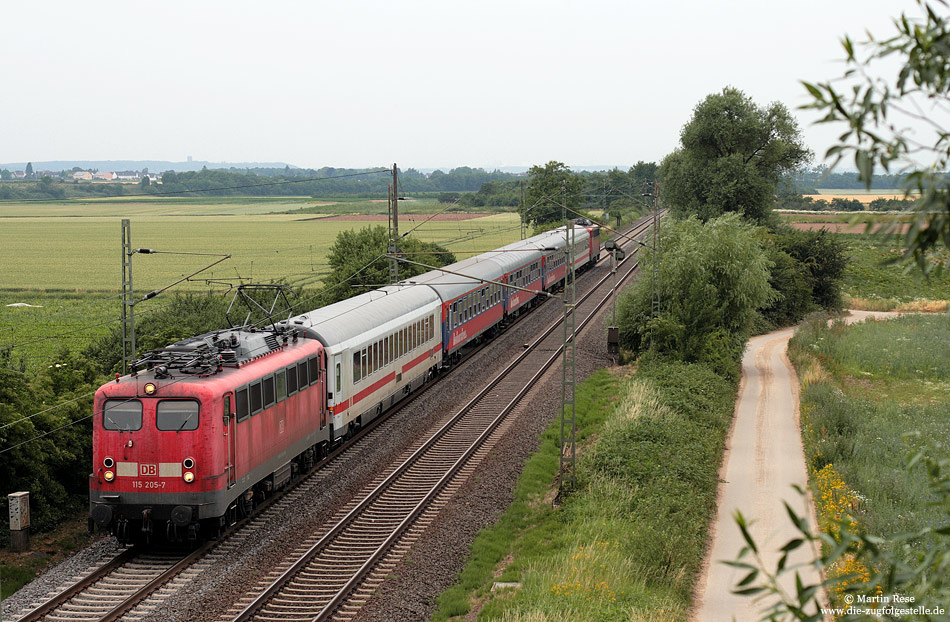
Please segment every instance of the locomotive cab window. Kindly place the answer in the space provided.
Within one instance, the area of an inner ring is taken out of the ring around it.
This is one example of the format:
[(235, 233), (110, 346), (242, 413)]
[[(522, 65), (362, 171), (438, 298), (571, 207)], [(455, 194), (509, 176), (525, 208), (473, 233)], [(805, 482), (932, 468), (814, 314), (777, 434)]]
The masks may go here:
[(189, 431), (198, 429), (199, 417), (199, 406), (198, 402), (187, 400), (161, 400), (156, 407), (156, 429), (163, 431)]
[(107, 400), (104, 405), (103, 410), (103, 419), (102, 424), (104, 429), (118, 431), (130, 431), (142, 429), (142, 419), (143, 407), (141, 402), (137, 400)]

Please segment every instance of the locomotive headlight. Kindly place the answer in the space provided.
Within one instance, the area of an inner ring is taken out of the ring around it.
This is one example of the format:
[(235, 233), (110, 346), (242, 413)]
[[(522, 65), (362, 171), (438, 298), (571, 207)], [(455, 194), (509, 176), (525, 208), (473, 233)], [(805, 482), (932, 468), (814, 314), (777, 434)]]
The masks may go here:
[(114, 467), (115, 463), (113, 458), (109, 457), (105, 457), (103, 461), (103, 466), (108, 469), (112, 469)]
[(110, 470), (106, 470), (103, 475), (103, 477), (107, 482), (111, 482), (114, 480), (115, 476), (114, 472)]
[(183, 478), (186, 483), (191, 483), (193, 482), (195, 477), (193, 472), (189, 471), (185, 471), (183, 475)]
[(183, 467), (188, 470), (192, 470), (195, 466), (195, 462), (193, 458), (189, 457), (188, 457), (183, 460)]
[(146, 383), (144, 387), (144, 390), (147, 395), (152, 395), (155, 393), (156, 389), (156, 385), (153, 383)]

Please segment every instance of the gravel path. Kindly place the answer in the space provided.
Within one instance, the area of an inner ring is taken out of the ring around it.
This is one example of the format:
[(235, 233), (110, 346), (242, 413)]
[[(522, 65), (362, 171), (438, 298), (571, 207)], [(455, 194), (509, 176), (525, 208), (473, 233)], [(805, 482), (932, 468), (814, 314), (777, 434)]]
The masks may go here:
[[(767, 569), (775, 569), (783, 545), (799, 535), (787, 515), (783, 501), (816, 526), (814, 505), (810, 495), (806, 498), (794, 491), (793, 484), (807, 490), (808, 478), (800, 432), (799, 387), (798, 377), (786, 354), (787, 343), (796, 330), (788, 328), (749, 339), (742, 362), (742, 378), (737, 398), (733, 426), (727, 439), (717, 495), (718, 511), (710, 531), (711, 540), (694, 600), (693, 622), (717, 622), (721, 620), (759, 620), (770, 602), (735, 595), (730, 592), (746, 573), (742, 570), (722, 565), (722, 561), (735, 560), (745, 543), (733, 517), (738, 509), (751, 524), (749, 530), (759, 546)], [(809, 563), (819, 555), (815, 547), (801, 547), (788, 556), (788, 566), (801, 565), (802, 580), (807, 584), (819, 583), (823, 579)], [(850, 323), (872, 317), (892, 317), (897, 314), (855, 311), (845, 320)], [(785, 575), (782, 585), (790, 594), (795, 592), (793, 578)]]

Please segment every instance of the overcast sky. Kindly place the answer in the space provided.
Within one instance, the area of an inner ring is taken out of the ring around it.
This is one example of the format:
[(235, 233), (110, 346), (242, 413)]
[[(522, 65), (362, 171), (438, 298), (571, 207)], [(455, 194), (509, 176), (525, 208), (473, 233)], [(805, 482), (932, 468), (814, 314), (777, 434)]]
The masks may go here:
[[(245, 2), (241, 1), (57, 2), (36, 0), (4, 3), (0, 41), (0, 162), (59, 160), (141, 160), (282, 161), (304, 167), (398, 165), (402, 167), (525, 166), (557, 159), (573, 165), (621, 165), (660, 159), (677, 145), (679, 131), (700, 99), (731, 84), (762, 104), (777, 100), (794, 109), (806, 101), (799, 80), (822, 81), (842, 74), (840, 37), (847, 32), (860, 39), (865, 28), (882, 35), (894, 30), (890, 20), (903, 9), (916, 13), (912, 3), (879, 0), (719, 1), (477, 1)], [(820, 157), (836, 133), (810, 125), (815, 116), (796, 110), (808, 144)]]

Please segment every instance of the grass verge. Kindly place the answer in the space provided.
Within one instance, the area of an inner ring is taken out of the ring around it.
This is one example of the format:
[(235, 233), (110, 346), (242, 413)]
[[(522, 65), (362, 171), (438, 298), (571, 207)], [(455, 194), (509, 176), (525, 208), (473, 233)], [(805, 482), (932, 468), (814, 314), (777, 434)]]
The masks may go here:
[(0, 599), (4, 599), (14, 593), (52, 565), (61, 561), (81, 548), (92, 543), (96, 537), (89, 535), (87, 525), (88, 512), (84, 511), (65, 521), (56, 529), (51, 532), (32, 535), (31, 551), (23, 553), (14, 553), (6, 549), (0, 550)]
[[(556, 510), (551, 510), (558, 464), (558, 421), (544, 433), (540, 450), (527, 462), (512, 503), (496, 525), (482, 531), (473, 543), (470, 560), (456, 584), (440, 596), (433, 620), (444, 620), (478, 610), (478, 619), (533, 620), (685, 620), (693, 586), (700, 568), (710, 516), (715, 509), (715, 496), (722, 449), (732, 415), (736, 387), (704, 366), (653, 361), (642, 363), (636, 375), (622, 377), (602, 369), (578, 387), (578, 436), (586, 445), (578, 460), (578, 490)], [(520, 583), (516, 589), (492, 591), (493, 585), (503, 582)]]

